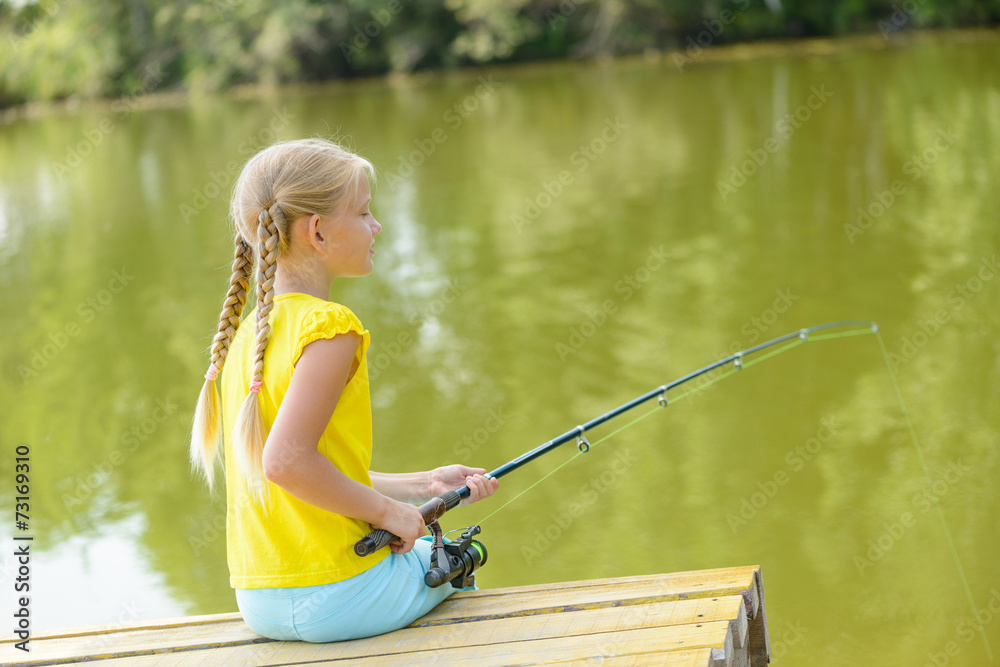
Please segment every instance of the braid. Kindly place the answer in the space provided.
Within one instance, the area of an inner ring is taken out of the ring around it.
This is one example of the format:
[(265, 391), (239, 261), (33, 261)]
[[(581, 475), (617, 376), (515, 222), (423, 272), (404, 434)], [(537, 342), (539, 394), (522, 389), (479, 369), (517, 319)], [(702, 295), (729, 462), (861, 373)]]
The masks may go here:
[[(276, 271), (279, 240), (278, 226), (273, 219), (271, 212), (265, 208), (260, 214), (258, 220), (258, 262), (256, 279), (257, 285), (256, 335), (257, 345), (254, 358), (253, 373), (254, 382), (262, 382), (263, 370), (263, 357), (270, 331), (269, 314), (273, 306), (274, 278)], [(277, 204), (271, 208), (278, 209)]]
[(285, 224), (284, 212), (279, 204), (275, 203), (258, 214), (257, 241), (257, 268), (256, 347), (254, 356), (250, 391), (238, 415), (234, 429), (234, 452), (252, 496), (256, 498), (266, 510), (268, 498), (268, 490), (262, 463), (263, 451), (266, 440), (266, 427), (261, 409), (259, 396), (263, 381), (263, 361), (270, 333), (269, 314), (273, 306), (274, 284), (280, 240), (280, 228), (278, 223)]
[(214, 338), (211, 350), (211, 363), (219, 372), (223, 367), (231, 343), (240, 324), (241, 314), (247, 300), (250, 273), (253, 267), (253, 247), (237, 235), (235, 253), (229, 290), (226, 297), (221, 315), (217, 333)]
[(220, 317), (219, 326), (211, 347), (211, 362), (195, 411), (191, 442), (190, 457), (193, 468), (202, 470), (211, 491), (214, 483), (214, 468), (219, 452), (219, 402), (214, 380), (224, 364), (229, 348), (240, 322), (240, 316), (247, 299), (250, 271), (252, 267), (252, 247), (238, 234), (236, 240), (235, 254), (229, 288)]

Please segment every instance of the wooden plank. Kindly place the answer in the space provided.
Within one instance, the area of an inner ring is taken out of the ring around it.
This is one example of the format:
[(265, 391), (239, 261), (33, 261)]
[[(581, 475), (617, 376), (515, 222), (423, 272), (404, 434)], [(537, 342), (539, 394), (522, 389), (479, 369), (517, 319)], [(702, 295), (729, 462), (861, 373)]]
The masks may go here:
[[(112, 634), (118, 632), (128, 632), (137, 630), (181, 627), (210, 624), (243, 623), (241, 614), (236, 612), (217, 614), (192, 616), (129, 622), (128, 624), (112, 624), (85, 626), (54, 630), (32, 635), (32, 643), (46, 639), (101, 634)], [(0, 645), (20, 640), (8, 636), (0, 638)]]
[[(680, 576), (686, 573), (603, 580), (586, 585), (569, 586), (553, 584), (457, 594), (411, 626), (416, 627), (586, 609), (591, 609), (624, 604), (645, 604), (690, 598), (698, 599), (699, 594), (740, 593), (753, 579), (753, 569), (747, 581), (740, 581), (746, 572), (733, 573), (735, 569), (722, 571), (730, 574), (729, 578)], [(77, 631), (33, 639), (33, 656), (27, 664), (42, 664), (57, 657), (67, 659), (75, 655), (89, 655), (95, 658), (105, 658), (137, 651), (270, 641), (252, 632), (237, 615), (227, 614), (214, 623), (211, 617), (199, 617), (190, 626), (183, 624), (183, 619), (142, 625), (142, 630), (127, 628), (88, 635)], [(741, 643), (745, 633), (738, 625), (734, 627), (734, 640)], [(738, 624), (739, 615), (734, 615), (734, 622)]]
[[(272, 641), (250, 630), (238, 612), (231, 613), (162, 619), (98, 626), (85, 626), (40, 633), (31, 638), (31, 652), (17, 662), (18, 665), (43, 665), (60, 664), (75, 657), (89, 660), (111, 658), (123, 652), (128, 654), (149, 644), (158, 645), (164, 641), (175, 642), (178, 648), (222, 640), (234, 643), (259, 643)], [(12, 650), (0, 643), (0, 651)]]
[(122, 656), (144, 654), (156, 652), (232, 645), (269, 643), (274, 642), (255, 633), (241, 619), (237, 622), (195, 624), (189, 627), (179, 626), (148, 627), (138, 630), (125, 630), (96, 634), (77, 634), (47, 638), (43, 640), (32, 639), (30, 653), (18, 663), (25, 666), (60, 664), (74, 661), (107, 659)]
[(670, 573), (660, 573), (644, 575), (634, 575), (608, 578), (549, 583), (475, 591), (466, 594), (472, 597), (484, 597), (522, 593), (531, 593), (558, 589), (565, 590), (576, 588), (585, 588), (634, 583), (641, 583), (653, 580), (667, 580), (681, 582), (693, 582), (726, 580), (749, 580), (760, 567), (756, 565), (742, 566)]
[[(205, 651), (187, 651), (114, 659), (100, 662), (100, 667), (126, 667), (152, 665), (167, 667), (215, 667), (229, 665), (333, 665), (392, 666), (430, 662), (437, 666), (463, 666), (473, 663), (477, 667), (496, 667), (512, 665), (544, 664), (556, 661), (581, 662), (592, 659), (599, 664), (604, 657), (622, 658), (627, 656), (668, 655), (672, 652), (706, 648), (724, 647), (730, 632), (728, 621), (713, 621), (693, 626), (671, 626), (490, 644), (484, 651), (484, 646), (465, 646), (437, 649), (432, 652), (372, 655), (364, 658), (324, 655), (324, 649), (334, 649), (350, 642), (331, 644), (310, 644), (298, 642), (276, 642), (251, 646), (229, 647)], [(290, 658), (282, 645), (293, 645), (298, 651)]]
[[(156, 648), (149, 647), (102, 657), (136, 657), (156, 651), (167, 664), (189, 664), (189, 653), (203, 653), (235, 663), (266, 653), (269, 662), (290, 662), (321, 659), (355, 659), (373, 655), (399, 655), (450, 648), (477, 647), (482, 651), (491, 652), (493, 645), (528, 640), (612, 632), (631, 629), (674, 626), (690, 628), (694, 633), (705, 623), (732, 623), (732, 617), (742, 615), (743, 600), (738, 595), (725, 598), (673, 602), (637, 607), (622, 607), (580, 611), (547, 616), (533, 616), (453, 624), (448, 626), (411, 627), (376, 637), (326, 644), (312, 644), (304, 642), (272, 642), (248, 645), (203, 644), (195, 650), (176, 651), (168, 642)], [(35, 664), (64, 664), (82, 653), (67, 650), (32, 656)], [(176, 660), (168, 656), (183, 656)]]
[(635, 654), (609, 657), (597, 657), (587, 660), (559, 660), (555, 662), (548, 662), (543, 664), (552, 665), (581, 664), (586, 665), (591, 664), (603, 667), (655, 667), (661, 665), (669, 665), (673, 667), (709, 667), (711, 663), (712, 649), (706, 648), (697, 650), (672, 651), (668, 653)]
[(771, 656), (768, 627), (766, 615), (766, 607), (764, 603), (764, 591), (760, 569), (754, 571), (751, 597), (754, 602), (754, 611), (748, 627), (749, 642), (748, 649), (748, 660), (750, 667), (765, 667), (770, 662)]
[(126, 629), (112, 632), (89, 634), (74, 634), (31, 640), (31, 652), (19, 665), (49, 665), (84, 657), (88, 660), (98, 660), (139, 653), (180, 648), (270, 642), (266, 637), (262, 637), (252, 630), (241, 619), (237, 622), (231, 621), (216, 623), (199, 623), (189, 626), (168, 625), (147, 627), (137, 630)]
[(459, 594), (447, 599), (415, 623), (421, 625), (450, 622), (457, 618), (468, 619), (483, 619), (585, 608), (595, 608), (610, 602), (630, 600), (632, 604), (661, 601), (723, 596), (739, 594), (753, 586), (755, 568), (733, 568), (726, 570), (709, 571), (713, 577), (695, 576), (701, 573), (681, 573), (666, 575), (621, 578), (617, 580), (598, 580), (589, 586), (554, 586), (498, 589), (498, 592), (480, 591)]
[(669, 581), (693, 587), (700, 585), (716, 586), (719, 582), (750, 582), (754, 573), (760, 569), (758, 565), (681, 572), (640, 575), (551, 583), (483, 590), (463, 593), (463, 597), (477, 598), (543, 592), (555, 590), (564, 590), (647, 583), (651, 581)]

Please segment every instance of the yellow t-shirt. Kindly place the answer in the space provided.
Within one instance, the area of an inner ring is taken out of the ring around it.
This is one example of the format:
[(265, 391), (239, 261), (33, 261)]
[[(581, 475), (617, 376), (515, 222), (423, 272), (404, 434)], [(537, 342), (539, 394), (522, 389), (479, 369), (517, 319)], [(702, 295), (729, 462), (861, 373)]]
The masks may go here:
[[(221, 375), (221, 409), (224, 434), (227, 499), (227, 538), (228, 560), (232, 588), (259, 588), (313, 586), (344, 580), (371, 568), (387, 556), (388, 549), (361, 559), (353, 552), (353, 544), (372, 530), (368, 523), (324, 510), (299, 499), (269, 481), (270, 504), (267, 516), (251, 497), (232, 450), (231, 430), (252, 382), (256, 311), (252, 311), (237, 330)], [(269, 318), (271, 336), (264, 354), (262, 390), (259, 397), (265, 424), (269, 432), (291, 380), (294, 366), (308, 342), (354, 330), (364, 338), (358, 350), (358, 369), (347, 383), (330, 420), (319, 441), (318, 448), (345, 476), (371, 487), (369, 468), (371, 457), (371, 413), (366, 353), (371, 337), (356, 316), (344, 306), (302, 293), (286, 293), (275, 296)]]

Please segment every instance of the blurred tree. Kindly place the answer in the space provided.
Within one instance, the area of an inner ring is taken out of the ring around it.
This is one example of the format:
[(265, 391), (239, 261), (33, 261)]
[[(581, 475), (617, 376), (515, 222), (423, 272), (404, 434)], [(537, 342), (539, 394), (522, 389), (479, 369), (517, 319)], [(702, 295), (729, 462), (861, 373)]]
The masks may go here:
[(1000, 18), (1000, 0), (923, 0), (912, 5), (881, 0), (841, 0), (833, 3), (808, 0), (491, 0), (349, 0), (341, 4), (315, 0), (285, 0), (277, 4), (256, 0), (110, 0), (96, 4), (72, 0), (0, 1), (0, 106), (65, 98), (131, 95), (157, 89), (221, 90), (236, 84), (277, 84), (496, 62), (619, 54), (682, 46), (695, 37), (710, 45), (750, 39), (899, 31), (916, 27), (992, 25)]

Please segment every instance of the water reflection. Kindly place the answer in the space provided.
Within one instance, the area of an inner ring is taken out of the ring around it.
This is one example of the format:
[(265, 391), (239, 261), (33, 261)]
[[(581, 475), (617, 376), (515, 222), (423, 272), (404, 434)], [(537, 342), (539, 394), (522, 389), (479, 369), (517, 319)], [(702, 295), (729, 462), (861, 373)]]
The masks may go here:
[[(4, 441), (33, 445), (32, 514), (38, 549), (52, 559), (50, 582), (81, 581), (38, 590), (37, 628), (117, 621), (111, 607), (74, 619), (53, 609), (86, 598), (93, 580), (105, 581), (111, 605), (145, 589), (143, 618), (236, 610), (225, 561), (224, 506), (190, 478), (185, 455), (190, 415), (228, 277), (230, 242), (223, 220), (234, 167), (268, 139), (343, 132), (382, 172), (373, 207), (383, 226), (373, 276), (336, 285), (332, 297), (349, 305), (373, 333), (376, 469), (400, 471), (457, 461), (492, 467), (637, 394), (762, 339), (835, 318), (879, 321), (922, 445), (930, 481), (916, 454), (875, 339), (866, 337), (808, 344), (686, 399), (601, 445), (483, 524), (491, 556), (482, 581), (491, 586), (761, 563), (767, 581), (769, 616), (804, 627), (804, 640), (782, 648), (790, 664), (833, 654), (827, 664), (913, 663), (957, 640), (969, 665), (986, 655), (979, 638), (967, 643), (955, 624), (971, 611), (943, 530), (947, 524), (977, 606), (998, 586), (997, 401), (1000, 382), (996, 307), (997, 200), (990, 186), (1000, 172), (1000, 93), (994, 73), (999, 43), (992, 36), (967, 43), (932, 41), (909, 48), (772, 57), (675, 69), (669, 61), (547, 66), (495, 71), (491, 90), (475, 75), (445, 75), (398, 85), (333, 86), (117, 117), (101, 107), (11, 125), (0, 130), (0, 218), (4, 226), (0, 279), (7, 325), (3, 350)], [(498, 503), (454, 512), (449, 527), (480, 519), (572, 454), (556, 453), (505, 479)], [(115, 124), (77, 167), (64, 172), (53, 166), (107, 117)], [(107, 539), (121, 540), (120, 558), (79, 565)], [(795, 451), (817, 438), (825, 423), (837, 426), (808, 459)], [(810, 116), (790, 133), (778, 125), (805, 104)], [(628, 473), (600, 482), (618, 456), (628, 456)], [(567, 525), (563, 515), (574, 501), (587, 510)], [(941, 504), (945, 522), (926, 504), (928, 488)], [(815, 89), (828, 91), (824, 102), (807, 107)], [(1000, 623), (985, 630), (1000, 648)], [(858, 235), (859, 208), (872, 216)], [(132, 276), (119, 292), (114, 272)]]

